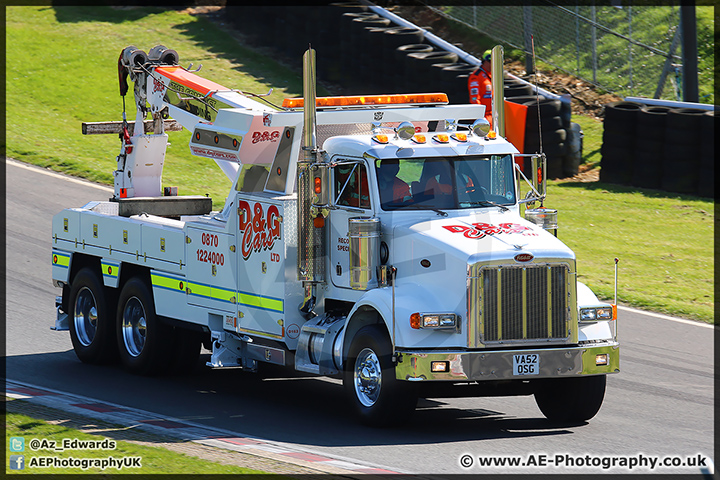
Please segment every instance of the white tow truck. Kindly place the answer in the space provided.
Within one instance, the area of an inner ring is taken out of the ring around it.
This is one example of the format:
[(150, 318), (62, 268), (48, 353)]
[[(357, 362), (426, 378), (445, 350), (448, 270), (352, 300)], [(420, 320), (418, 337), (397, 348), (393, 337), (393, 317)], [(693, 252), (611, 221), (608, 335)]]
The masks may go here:
[[(620, 371), (615, 306), (601, 301), (578, 280), (575, 254), (557, 238), (556, 211), (545, 208), (544, 155), (523, 155), (503, 137), (502, 97), (495, 100), (492, 125), (485, 119), (482, 105), (449, 105), (444, 94), (315, 97), (315, 50), (304, 53), (304, 98), (287, 99), (277, 109), (254, 95), (223, 87), (180, 66), (178, 53), (159, 44), (147, 53), (131, 45), (122, 51), (118, 62), (121, 96), (128, 92), (127, 75), (134, 83), (136, 120), (83, 125), (87, 133), (120, 133), (114, 197), (59, 212), (52, 222), (52, 279), (58, 288), (56, 330), (69, 330), (75, 352), (82, 362), (101, 363), (118, 359), (133, 373), (153, 374), (196, 367), (203, 344), (211, 353), (207, 365), (213, 368), (233, 367), (254, 372), (263, 361), (318, 375), (341, 377), (355, 411), (365, 423), (381, 426), (406, 421), (420, 397), (534, 395), (542, 414), (553, 420), (582, 421), (595, 416), (603, 401), (607, 374)], [(213, 211), (211, 198), (179, 195), (161, 183), (168, 136), (165, 130), (183, 128), (193, 133), (189, 145), (192, 154), (214, 160), (233, 182), (222, 211)], [(502, 47), (494, 47), (492, 77), (502, 80)], [(521, 158), (533, 164), (529, 181), (517, 165)]]

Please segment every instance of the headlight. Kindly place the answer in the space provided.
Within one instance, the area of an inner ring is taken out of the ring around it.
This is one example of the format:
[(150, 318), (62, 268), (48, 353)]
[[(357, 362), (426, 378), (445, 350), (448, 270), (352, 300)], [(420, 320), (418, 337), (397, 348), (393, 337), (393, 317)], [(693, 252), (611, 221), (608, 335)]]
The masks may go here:
[(452, 313), (446, 314), (429, 314), (413, 313), (410, 317), (410, 324), (413, 329), (426, 329), (449, 330), (459, 332), (460, 326), (460, 317), (457, 315)]
[(584, 322), (606, 321), (614, 319), (614, 312), (612, 306), (597, 306), (593, 307), (579, 308), (579, 321)]

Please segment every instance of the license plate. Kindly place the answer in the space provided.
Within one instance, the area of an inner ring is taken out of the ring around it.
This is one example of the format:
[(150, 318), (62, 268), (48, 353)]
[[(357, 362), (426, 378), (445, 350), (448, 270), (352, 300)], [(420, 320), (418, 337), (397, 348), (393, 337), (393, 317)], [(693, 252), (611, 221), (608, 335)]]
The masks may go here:
[(513, 357), (513, 376), (537, 375), (539, 372), (539, 354), (515, 354)]

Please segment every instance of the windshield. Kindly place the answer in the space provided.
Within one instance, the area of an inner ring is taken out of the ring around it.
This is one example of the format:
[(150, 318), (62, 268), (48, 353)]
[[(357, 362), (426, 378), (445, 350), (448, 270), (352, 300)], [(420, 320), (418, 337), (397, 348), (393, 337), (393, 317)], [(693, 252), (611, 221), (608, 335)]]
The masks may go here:
[(462, 209), (498, 205), (510, 205), (515, 203), (514, 174), (511, 155), (487, 155), (489, 156), (440, 157), (376, 160), (375, 164), (381, 201), (383, 210), (410, 209)]

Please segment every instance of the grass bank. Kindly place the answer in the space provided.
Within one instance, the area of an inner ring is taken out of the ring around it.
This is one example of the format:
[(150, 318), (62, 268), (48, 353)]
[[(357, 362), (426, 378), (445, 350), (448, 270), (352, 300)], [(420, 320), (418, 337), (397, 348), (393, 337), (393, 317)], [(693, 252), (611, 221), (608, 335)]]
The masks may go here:
[[(125, 427), (103, 429), (95, 427), (99, 434), (92, 434), (60, 424), (51, 423), (19, 413), (6, 412), (6, 444), (9, 450), (5, 474), (114, 474), (123, 473), (146, 474), (185, 474), (189, 472), (202, 472), (206, 474), (262, 474), (267, 472), (231, 465), (225, 465), (177, 452), (161, 447), (120, 440), (116, 440), (116, 434), (124, 432)], [(21, 440), (24, 449), (18, 449)], [(83, 444), (89, 448), (78, 448)], [(89, 447), (96, 444), (97, 448)], [(67, 448), (62, 446), (67, 442)]]
[[(209, 20), (173, 10), (150, 8), (82, 7), (10, 7), (6, 8), (7, 73), (7, 156), (110, 185), (120, 143), (115, 135), (82, 136), (81, 122), (121, 120), (122, 104), (117, 85), (117, 54), (131, 43), (146, 50), (160, 43), (178, 51), (183, 65), (203, 63), (202, 75), (225, 86), (256, 93), (274, 92), (267, 98), (278, 105), (284, 97), (301, 95), (302, 83), (298, 73), (246, 48)], [(713, 246), (714, 206), (710, 200), (598, 183), (574, 183), (550, 182), (548, 206), (559, 209), (561, 226), (558, 236), (577, 252), (579, 277), (605, 299), (613, 296), (613, 258), (620, 258), (619, 295), (620, 303), (713, 322)], [(216, 209), (222, 205), (231, 183), (211, 160), (189, 155), (189, 132), (169, 132), (170, 141), (164, 169), (164, 184), (178, 186), (181, 194), (211, 194)], [(602, 139), (602, 124), (592, 118), (573, 118), (584, 128), (584, 163), (598, 164)], [(134, 115), (131, 93), (126, 100), (131, 119)], [(58, 201), (58, 210), (67, 206)]]

